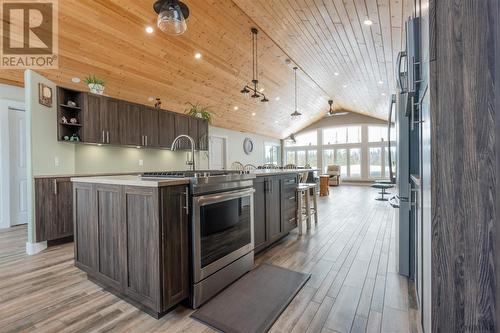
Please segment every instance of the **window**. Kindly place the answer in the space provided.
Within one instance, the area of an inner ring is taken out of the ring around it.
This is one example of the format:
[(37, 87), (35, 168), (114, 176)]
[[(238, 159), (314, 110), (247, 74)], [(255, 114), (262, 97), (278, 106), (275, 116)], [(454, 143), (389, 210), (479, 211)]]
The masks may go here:
[(361, 149), (359, 148), (349, 149), (349, 155), (350, 175), (348, 175), (352, 178), (360, 178), (361, 176)]
[(382, 148), (370, 148), (369, 151), (369, 163), (370, 161), (369, 167), (370, 177), (373, 178), (378, 178), (382, 177)]
[(350, 143), (361, 143), (361, 127), (359, 126), (355, 126), (357, 127), (348, 127), (347, 134), (347, 142)]
[(302, 150), (298, 150), (300, 151), (296, 151), (297, 157), (297, 161), (296, 165), (302, 167), (306, 165), (307, 164), (306, 157), (306, 151)]
[(328, 149), (323, 151), (323, 162), (324, 172), (326, 172), (328, 166), (330, 165), (334, 165), (335, 163), (335, 151), (332, 149)]
[(279, 165), (280, 163), (280, 146), (270, 143), (265, 143), (264, 149), (265, 151), (265, 164), (270, 164)]
[(362, 138), (361, 137), (361, 126), (351, 126), (349, 127), (340, 127), (330, 128), (324, 129), (323, 134), (323, 144), (331, 145), (334, 144), (357, 143), (361, 143)]
[(368, 134), (369, 142), (382, 142), (387, 141), (388, 132), (388, 128), (385, 126), (369, 126), (368, 129)]
[(335, 162), (334, 164), (341, 166), (341, 175), (342, 177), (346, 177), (347, 175), (347, 149), (340, 149), (336, 150)]
[[(390, 177), (389, 162), (389, 151), (388, 147), (386, 147), (384, 148), (385, 154), (385, 177), (388, 178)], [(396, 160), (396, 147), (391, 146), (391, 155), (393, 170), (395, 170)]]
[(297, 146), (316, 146), (317, 144), (317, 132), (316, 130), (308, 132), (299, 134), (295, 136), (295, 138), (296, 142), (290, 141), (285, 142), (286, 147)]
[(296, 164), (295, 156), (296, 157), (295, 151), (287, 151), (286, 154), (286, 164)]
[(309, 150), (307, 153), (307, 164), (313, 168), (316, 168), (317, 166), (317, 150)]
[(346, 127), (339, 127), (337, 128), (332, 128), (324, 129), (323, 134), (323, 144), (343, 144), (347, 142), (347, 131)]

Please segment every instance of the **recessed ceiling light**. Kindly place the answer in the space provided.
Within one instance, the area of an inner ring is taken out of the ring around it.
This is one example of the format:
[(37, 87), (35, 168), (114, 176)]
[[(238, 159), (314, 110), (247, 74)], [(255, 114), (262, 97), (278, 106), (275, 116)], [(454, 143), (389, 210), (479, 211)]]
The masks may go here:
[(194, 56), (196, 60), (197, 59), (198, 60), (202, 58), (202, 54), (198, 52), (194, 54), (196, 55)]
[(148, 96), (148, 101), (152, 102), (153, 100), (154, 102), (155, 98), (151, 96), (149, 98)]
[(386, 93), (381, 93), (381, 96), (386, 96)]
[(373, 21), (368, 18), (366, 18), (363, 23), (368, 26), (371, 26), (373, 23)]
[(74, 83), (80, 83), (81, 81), (82, 80), (78, 77), (74, 77), (70, 80)]
[(255, 111), (253, 114), (252, 112), (252, 116), (255, 116), (256, 115)]
[(275, 98), (276, 101), (279, 101), (280, 99), (279, 95), (278, 97)]
[(145, 29), (146, 32), (150, 34), (152, 34), (154, 31), (153, 27), (149, 26), (148, 25)]
[(236, 111), (240, 108), (238, 106), (234, 106), (234, 110)]
[(337, 72), (334, 73), (335, 76), (339, 76), (339, 73)]
[(378, 84), (382, 85), (384, 83), (381, 79), (380, 81), (379, 79)]

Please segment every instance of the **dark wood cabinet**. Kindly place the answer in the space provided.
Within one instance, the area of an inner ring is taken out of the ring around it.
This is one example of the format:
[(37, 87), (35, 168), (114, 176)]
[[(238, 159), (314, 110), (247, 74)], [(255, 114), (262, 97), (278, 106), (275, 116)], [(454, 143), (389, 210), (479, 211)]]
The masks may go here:
[(143, 107), (141, 114), (141, 126), (142, 134), (143, 146), (150, 147), (159, 147), (159, 132), (160, 128), (159, 121), (159, 111), (160, 110), (148, 107)]
[(123, 101), (120, 101), (120, 108), (121, 109), (120, 116), (120, 144), (124, 145), (137, 146), (143, 146), (143, 138), (141, 124), (141, 120), (142, 106), (137, 104)]
[(36, 242), (49, 241), (65, 238), (73, 235), (72, 197), (72, 186), (69, 178), (39, 178), (35, 180), (35, 226)]
[(105, 132), (105, 140), (107, 144), (120, 144), (120, 128), (119, 119), (121, 118), (122, 114), (120, 110), (119, 100), (107, 97), (103, 97), (101, 105), (102, 106), (101, 113), (101, 117), (102, 127)]
[(83, 127), (83, 142), (107, 144), (120, 144), (120, 127), (119, 120), (121, 116), (119, 112), (119, 101), (115, 99), (88, 93), (84, 94)]
[[(192, 130), (192, 125), (194, 122), (192, 121), (192, 117), (190, 117), (183, 115), (175, 115), (175, 136), (182, 135), (182, 134), (187, 135), (191, 134), (190, 129)], [(190, 149), (189, 141), (186, 139), (182, 139), (178, 141), (177, 146), (178, 149)]]
[(208, 125), (208, 121), (207, 121), (203, 119), (197, 118), (198, 126), (198, 132), (197, 136), (198, 140), (197, 141), (198, 145), (198, 149), (201, 150), (207, 151), (209, 148), (209, 140), (208, 136), (209, 134)]
[(262, 177), (257, 177), (254, 181), (254, 187), (255, 191), (254, 196), (254, 244), (255, 252), (258, 252), (267, 247), (267, 245), (269, 240), (267, 231), (266, 216), (267, 207), (266, 200), (266, 178)]
[(175, 114), (171, 112), (160, 110), (159, 113), (159, 144), (160, 147), (170, 148), (176, 136), (175, 131)]
[(296, 193), (297, 183), (297, 174), (288, 174), (286, 175), (280, 175), (264, 177), (257, 177), (254, 181), (254, 187), (255, 191), (254, 200), (254, 241), (255, 253), (259, 252), (268, 247), (291, 231), (293, 229), (297, 227), (296, 215), (297, 205)]
[(185, 208), (187, 187), (183, 185), (158, 188), (79, 183), (75, 183), (73, 187), (75, 236), (75, 265), (88, 273), (89, 278), (107, 287), (113, 292), (125, 298), (157, 318), (189, 296), (189, 275), (188, 216)]
[(281, 200), (280, 181), (279, 177), (270, 177), (267, 179), (266, 204), (268, 205), (268, 209), (266, 209), (266, 218), (268, 230), (269, 237), (269, 241), (272, 242), (282, 237), (283, 231), (281, 220)]
[(83, 116), (84, 120), (83, 133), (83, 141), (91, 143), (105, 143), (105, 136), (104, 127), (102, 123), (102, 118), (101, 113), (103, 100), (102, 96), (91, 94), (84, 94), (84, 109)]
[[(79, 92), (64, 88), (58, 87), (59, 98), (60, 104), (58, 108), (58, 140), (63, 141), (66, 136), (70, 137), (73, 133), (78, 135), (83, 143), (106, 144), (155, 148), (170, 148), (175, 137), (182, 134), (191, 136), (195, 143), (195, 150), (208, 150), (208, 122), (204, 119), (193, 117), (164, 110), (160, 110), (147, 106), (99, 95), (83, 92)], [(78, 118), (79, 124), (59, 124), (63, 115), (69, 120), (70, 116)], [(179, 141), (178, 149), (190, 149), (190, 145), (187, 139)], [(63, 104), (70, 100), (75, 101), (79, 106), (73, 107)]]

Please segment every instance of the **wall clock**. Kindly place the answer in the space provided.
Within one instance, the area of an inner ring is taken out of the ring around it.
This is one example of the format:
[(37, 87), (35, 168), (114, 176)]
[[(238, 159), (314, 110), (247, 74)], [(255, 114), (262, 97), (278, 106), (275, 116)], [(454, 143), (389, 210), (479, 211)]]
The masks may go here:
[(243, 143), (243, 149), (245, 153), (245, 154), (249, 155), (253, 152), (254, 148), (254, 144), (252, 140), (253, 139), (247, 138), (246, 137)]

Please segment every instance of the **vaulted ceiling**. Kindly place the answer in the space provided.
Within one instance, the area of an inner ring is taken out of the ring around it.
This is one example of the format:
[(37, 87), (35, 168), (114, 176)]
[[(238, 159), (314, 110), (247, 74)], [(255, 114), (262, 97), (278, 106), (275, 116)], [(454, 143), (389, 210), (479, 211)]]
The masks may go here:
[[(186, 101), (211, 106), (214, 113), (214, 125), (241, 131), (247, 131), (282, 138), (323, 117), (328, 108), (327, 99), (334, 99), (334, 107), (382, 118), (386, 117), (389, 93), (394, 90), (393, 78), (395, 58), (403, 43), (403, 21), (411, 14), (413, 0), (185, 0), (191, 12), (188, 22), (188, 31), (180, 37), (170, 37), (157, 30), (152, 34), (145, 33), (145, 26), (155, 26), (156, 16), (152, 9), (153, 1), (109, 0), (59, 0), (59, 69), (38, 71), (57, 84), (82, 90), (86, 89), (83, 83), (74, 84), (71, 78), (95, 74), (107, 82), (106, 95), (150, 105), (149, 97), (161, 97), (164, 108), (183, 113)], [(260, 79), (270, 102), (265, 104), (242, 96), (239, 92), (244, 84), (251, 80), (252, 66), (250, 29), (253, 25), (259, 27), (259, 63)], [(303, 115), (300, 119), (291, 119), (290, 114), (293, 110), (293, 68), (294, 63), (299, 67), (299, 108)], [(23, 70), (0, 70), (0, 82), (20, 85), (23, 81)], [(368, 27), (362, 22), (368, 17), (374, 24)], [(198, 51), (203, 55), (199, 61), (193, 57)]]

